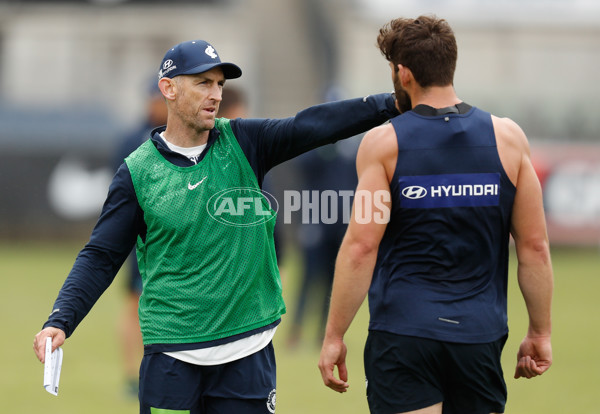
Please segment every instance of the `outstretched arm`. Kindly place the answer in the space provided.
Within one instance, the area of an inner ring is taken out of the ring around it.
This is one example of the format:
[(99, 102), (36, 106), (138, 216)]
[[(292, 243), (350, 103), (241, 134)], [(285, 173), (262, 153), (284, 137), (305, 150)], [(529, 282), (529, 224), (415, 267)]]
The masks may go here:
[(257, 176), (260, 183), (267, 172), (277, 165), (318, 147), (361, 134), (398, 115), (394, 95), (386, 93), (359, 98), (325, 103), (304, 109), (292, 117), (280, 119), (239, 119), (231, 121), (231, 127), (240, 145)]
[[(395, 136), (389, 125), (372, 130), (364, 137), (357, 155), (358, 185), (354, 200), (351, 219), (337, 257), (329, 315), (319, 365), (324, 384), (335, 391), (345, 392), (348, 387), (348, 374), (345, 361), (346, 355), (346, 346), (343, 340), (345, 334), (368, 292), (377, 256), (378, 247), (388, 222), (391, 209), (390, 187), (385, 162), (388, 147), (395, 144)], [(337, 365), (339, 378), (335, 377), (334, 370)]]

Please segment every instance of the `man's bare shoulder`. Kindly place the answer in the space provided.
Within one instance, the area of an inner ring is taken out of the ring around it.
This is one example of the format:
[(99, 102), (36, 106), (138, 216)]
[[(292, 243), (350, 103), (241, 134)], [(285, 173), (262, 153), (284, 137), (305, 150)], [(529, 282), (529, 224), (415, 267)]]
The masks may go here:
[(524, 161), (529, 159), (530, 150), (526, 135), (516, 122), (508, 118), (500, 118), (492, 115), (492, 119), (498, 152), (505, 171), (513, 184), (517, 185), (519, 173)]
[(397, 151), (397, 143), (395, 131), (391, 124), (385, 124), (374, 128), (367, 132), (363, 138), (360, 146), (359, 151), (373, 153), (383, 154), (389, 151)]
[(379, 165), (383, 166), (389, 180), (393, 174), (397, 159), (398, 147), (395, 130), (391, 124), (384, 124), (371, 130), (364, 136), (359, 148), (357, 156), (357, 169), (360, 170), (370, 165)]
[(509, 118), (503, 118), (492, 115), (492, 120), (496, 137), (498, 144), (502, 144), (513, 147), (517, 149), (528, 151), (528, 144), (526, 136), (522, 129), (516, 122)]

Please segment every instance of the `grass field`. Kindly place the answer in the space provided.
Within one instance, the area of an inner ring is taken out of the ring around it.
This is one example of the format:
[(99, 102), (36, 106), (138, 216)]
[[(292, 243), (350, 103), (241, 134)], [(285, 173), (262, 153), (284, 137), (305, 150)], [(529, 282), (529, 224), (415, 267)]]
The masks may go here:
[[(32, 350), (33, 337), (49, 313), (57, 293), (81, 245), (70, 243), (63, 244), (2, 242), (0, 246), (0, 272), (2, 283), (2, 299), (0, 306), (3, 324), (0, 354), (0, 409), (3, 413), (86, 414), (106, 414), (137, 413), (137, 401), (126, 398), (117, 338), (117, 319), (123, 307), (123, 283), (119, 276), (64, 347), (64, 360), (59, 394), (56, 398), (42, 389), (43, 366), (36, 359)], [(509, 394), (507, 413), (515, 414), (560, 413), (597, 414), (600, 410), (596, 399), (600, 380), (600, 363), (596, 353), (600, 348), (600, 308), (597, 297), (600, 287), (600, 252), (597, 248), (584, 250), (568, 249), (553, 249), (555, 275), (554, 326), (554, 365), (545, 376), (530, 380), (512, 380), (516, 351), (527, 325), (526, 314), (516, 284), (514, 259), (510, 277), (509, 322), (511, 332), (504, 354), (504, 365)], [(289, 314), (285, 316), (275, 340), (278, 364), (277, 414), (331, 413), (348, 414), (368, 412), (364, 395), (364, 374), (362, 366), (362, 352), (368, 317), (364, 306), (347, 335), (351, 391), (341, 396), (322, 386), (317, 366), (319, 350), (316, 344), (315, 321), (307, 323), (305, 340), (293, 351), (286, 346)], [(294, 310), (294, 295), (298, 282), (296, 261), (292, 256), (283, 265), (285, 273), (284, 287), (288, 313)]]

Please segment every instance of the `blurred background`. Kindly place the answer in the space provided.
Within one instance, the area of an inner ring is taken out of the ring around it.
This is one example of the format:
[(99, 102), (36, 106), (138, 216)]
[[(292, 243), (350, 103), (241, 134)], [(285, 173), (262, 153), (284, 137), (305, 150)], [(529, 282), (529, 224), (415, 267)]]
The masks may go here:
[[(452, 0), (276, 0), (176, 0), (168, 2), (133, 0), (12, 1), (0, 1), (0, 217), (0, 237), (71, 237), (86, 233), (96, 218), (113, 172), (108, 163), (124, 136), (145, 117), (147, 93), (166, 49), (181, 41), (200, 38), (212, 41), (223, 59), (233, 61), (243, 67), (244, 77), (229, 84), (245, 89), (251, 117), (286, 117), (305, 107), (333, 97), (345, 98), (392, 90), (388, 65), (374, 45), (378, 29), (393, 17), (435, 13), (449, 20), (460, 44), (455, 86), (462, 100), (519, 122), (531, 140), (536, 164), (546, 186), (546, 202), (553, 240), (571, 243), (598, 243), (600, 237), (600, 157), (598, 147), (600, 119), (593, 108), (599, 89), (596, 76), (600, 67), (600, 3), (589, 0)], [(289, 168), (276, 176), (281, 183), (295, 169)]]
[[(40, 368), (30, 350), (30, 340), (40, 327), (79, 249), (88, 240), (115, 170), (114, 157), (126, 136), (147, 118), (148, 101), (160, 61), (168, 48), (184, 40), (205, 39), (213, 44), (223, 60), (237, 63), (243, 70), (243, 77), (226, 84), (244, 91), (250, 117), (288, 117), (308, 106), (329, 100), (392, 91), (389, 66), (374, 44), (380, 26), (395, 17), (434, 13), (448, 20), (456, 34), (460, 52), (454, 86), (462, 100), (500, 116), (510, 117), (522, 127), (530, 139), (534, 162), (545, 191), (545, 204), (551, 241), (555, 249), (591, 253), (591, 275), (599, 275), (600, 215), (600, 120), (594, 108), (600, 89), (596, 78), (600, 68), (600, 2), (591, 0), (143, 0), (0, 0), (0, 271), (4, 317), (24, 332), (17, 345), (28, 353), (24, 363), (36, 378), (21, 382), (4, 378), (0, 391), (2, 406), (13, 400), (11, 393), (35, 383), (31, 396), (12, 403), (13, 412), (38, 412), (34, 401), (42, 405), (54, 397), (42, 394)], [(297, 219), (290, 224), (279, 223), (282, 264), (290, 320), (300, 312), (303, 273), (307, 240), (317, 240), (320, 229), (304, 229)], [(112, 330), (121, 301), (120, 281), (98, 305), (105, 313), (95, 309), (80, 329), (83, 343), (88, 334), (93, 347), (95, 323)], [(278, 167), (270, 175), (272, 190), (279, 198), (284, 190), (308, 188), (301, 159)], [(296, 352), (303, 352), (299, 325), (318, 333), (320, 311), (314, 311), (312, 322), (295, 321), (289, 335), (282, 336), (281, 357), (284, 361), (303, 361)], [(316, 367), (318, 352), (311, 341), (306, 357), (310, 368), (300, 364), (298, 370), (311, 370), (318, 389), (322, 388)], [(582, 309), (581, 317), (598, 329), (598, 307)], [(21, 324), (14, 316), (14, 301), (29, 308)], [(357, 146), (335, 145), (351, 163)], [(121, 381), (118, 371), (99, 382), (104, 384)], [(14, 347), (2, 344), (3, 366)], [(57, 412), (81, 412), (82, 408), (61, 406)], [(119, 352), (115, 347), (113, 362), (118, 370)], [(125, 405), (127, 412), (136, 412), (135, 404)], [(354, 357), (360, 365), (360, 349), (355, 349)], [(95, 383), (80, 392), (94, 392)], [(581, 288), (591, 281), (581, 280)]]

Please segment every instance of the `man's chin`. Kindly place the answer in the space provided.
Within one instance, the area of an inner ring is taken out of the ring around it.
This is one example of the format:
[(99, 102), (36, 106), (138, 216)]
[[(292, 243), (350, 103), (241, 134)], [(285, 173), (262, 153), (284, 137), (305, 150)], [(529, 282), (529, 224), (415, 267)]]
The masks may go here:
[(209, 130), (214, 128), (215, 126), (215, 116), (211, 117), (213, 118), (208, 118), (203, 121), (202, 124), (203, 125), (205, 129)]

